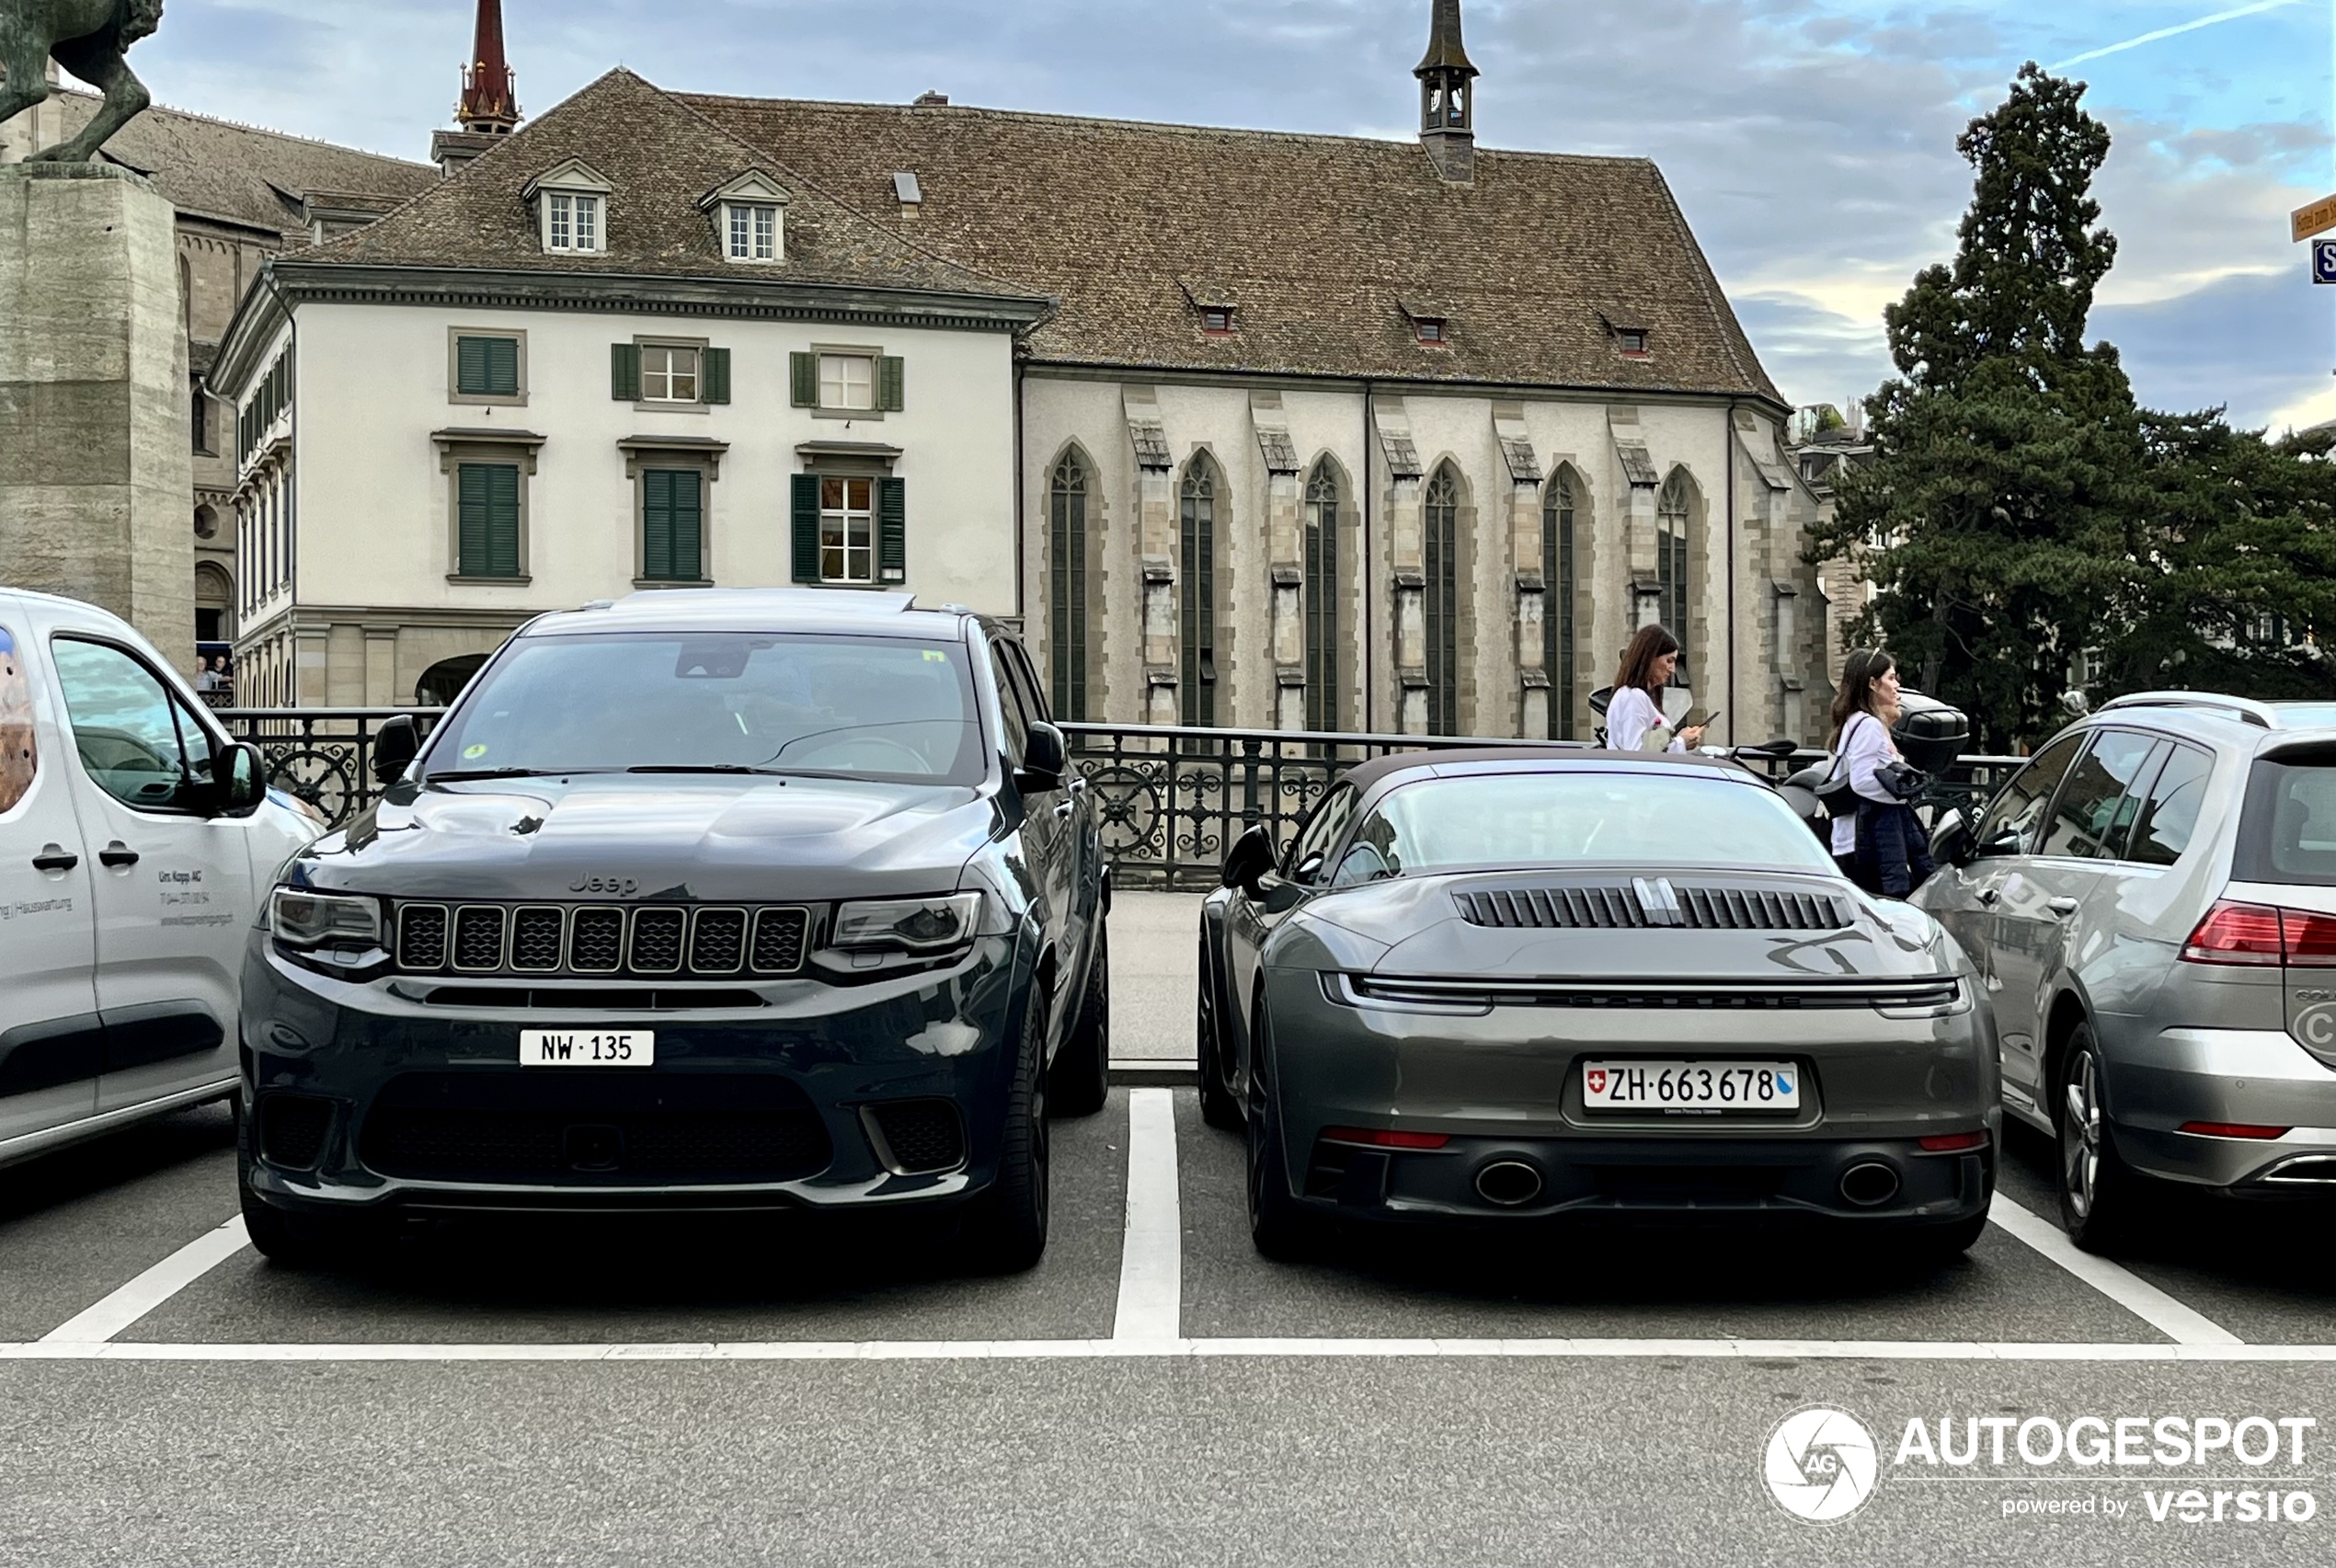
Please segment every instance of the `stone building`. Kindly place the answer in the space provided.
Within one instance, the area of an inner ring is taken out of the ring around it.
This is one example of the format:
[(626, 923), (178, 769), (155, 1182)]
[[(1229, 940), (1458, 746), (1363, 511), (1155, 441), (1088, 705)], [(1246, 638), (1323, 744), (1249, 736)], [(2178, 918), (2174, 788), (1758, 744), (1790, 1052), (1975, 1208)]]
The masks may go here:
[[(1590, 694), (1638, 624), (1661, 619), (1686, 645), (1681, 687), (1668, 701), (1724, 710), (1714, 738), (1813, 738), (1822, 725), (1826, 620), (1815, 572), (1800, 559), (1815, 500), (1782, 445), (1790, 412), (1755, 354), (1659, 171), (1646, 160), (1479, 149), (1458, 0), (1436, 0), (1414, 143), (1126, 122), (955, 107), (936, 95), (894, 107), (670, 94), (614, 72), (530, 125), (441, 133), (443, 187), (372, 229), (274, 268), (230, 337), (222, 390), (242, 397), (246, 419), (289, 418), (268, 381), (293, 324), (363, 308), (407, 342), (395, 387), (296, 378), (299, 424), (271, 427), (279, 498), (258, 537), (279, 567), (404, 553), (429, 566), (404, 594), (344, 600), (262, 571), (246, 641), (264, 626), (282, 701), (403, 699), (440, 662), (475, 660), (521, 616), (628, 589), (647, 571), (642, 473), (626, 438), (657, 435), (671, 411), (592, 394), (582, 382), (624, 340), (644, 349), (727, 350), (740, 403), (696, 416), (699, 438), (723, 445), (703, 578), (726, 584), (807, 580), (794, 498), (842, 457), (805, 434), (824, 408), (826, 356), (913, 343), (905, 407), (848, 439), (898, 449), (896, 476), (916, 470), (901, 582), (928, 597), (1023, 618), (1068, 718), (1239, 727), (1586, 737)], [(484, 586), (445, 563), (460, 546), (451, 478), (471, 429), (523, 421), (531, 443), (498, 459), (527, 493), (505, 509), (512, 547), (558, 573)], [(507, 363), (560, 344), (557, 378), (532, 372), (524, 412), (458, 409), (450, 341), (508, 338)], [(370, 413), (383, 465), (359, 483), (319, 429)], [(741, 262), (733, 215), (767, 206), (784, 246)], [(809, 399), (760, 383), (747, 418), (748, 372), (812, 364)], [(549, 213), (585, 212), (596, 225), (589, 253)]]
[[(1838, 483), (1845, 472), (1872, 461), (1877, 449), (1863, 427), (1863, 409), (1853, 402), (1847, 416), (1832, 404), (1808, 406), (1798, 410), (1788, 427), (1788, 442), (1795, 468), (1815, 499), (1819, 524), (1830, 524), (1836, 513)], [(1864, 565), (1864, 555), (1884, 542), (1871, 539), (1856, 550), (1824, 560), (1816, 568), (1827, 606), (1827, 657), (1837, 667), (1858, 644), (1854, 628), (1877, 594)]]
[[(235, 478), (232, 412), (202, 388), (222, 333), (268, 257), (328, 238), (371, 221), (436, 180), (436, 170), (419, 165), (156, 106), (133, 120), (108, 143), (101, 157), (142, 175), (176, 207), (181, 310), (189, 343), (188, 437), (193, 454), (193, 487), (187, 512), (195, 538), (195, 636), (201, 642), (231, 642), (236, 634), (235, 544), (232, 523)], [(75, 135), (97, 110), (97, 96), (70, 87), (0, 127), (0, 164), (15, 163)], [(170, 650), (191, 661), (194, 649)]]

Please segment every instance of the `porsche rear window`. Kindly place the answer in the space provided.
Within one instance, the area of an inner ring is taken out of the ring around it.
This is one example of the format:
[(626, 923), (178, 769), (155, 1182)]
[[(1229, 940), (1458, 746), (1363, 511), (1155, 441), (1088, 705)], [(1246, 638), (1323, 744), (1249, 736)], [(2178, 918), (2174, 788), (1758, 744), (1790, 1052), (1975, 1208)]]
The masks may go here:
[(1793, 870), (1838, 875), (1838, 868), (1798, 817), (1771, 791), (1723, 777), (1620, 770), (1527, 773), (1425, 779), (1395, 787), (1367, 815), (1340, 857), (1333, 880), (1341, 887), (1417, 872), (1471, 867), (1595, 864)]

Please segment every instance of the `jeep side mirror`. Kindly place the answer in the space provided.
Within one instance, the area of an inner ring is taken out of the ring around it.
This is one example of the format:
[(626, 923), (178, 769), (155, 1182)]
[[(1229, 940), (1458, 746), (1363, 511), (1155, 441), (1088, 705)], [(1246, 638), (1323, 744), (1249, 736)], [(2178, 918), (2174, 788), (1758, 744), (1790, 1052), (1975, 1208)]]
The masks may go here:
[(1062, 787), (1068, 766), (1067, 743), (1062, 732), (1053, 724), (1042, 721), (1030, 725), (1025, 743), (1025, 761), (1016, 773), (1016, 784), (1025, 794), (1046, 794)]
[(384, 721), (374, 732), (371, 755), (371, 770), (376, 784), (387, 784), (400, 777), (419, 753), (420, 738), (416, 723), (411, 715), (396, 715)]
[(1276, 852), (1270, 830), (1264, 823), (1249, 827), (1235, 841), (1225, 860), (1220, 876), (1221, 885), (1228, 888), (1239, 888), (1254, 896), (1261, 880), (1276, 863)]

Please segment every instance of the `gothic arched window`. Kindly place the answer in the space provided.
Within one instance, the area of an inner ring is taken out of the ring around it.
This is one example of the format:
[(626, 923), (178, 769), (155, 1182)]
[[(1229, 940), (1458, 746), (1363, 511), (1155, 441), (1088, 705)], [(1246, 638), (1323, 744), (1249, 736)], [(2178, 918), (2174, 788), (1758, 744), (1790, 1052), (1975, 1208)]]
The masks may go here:
[(1572, 469), (1561, 467), (1546, 490), (1542, 538), (1542, 578), (1545, 592), (1543, 624), (1543, 669), (1550, 681), (1549, 734), (1552, 738), (1571, 739), (1575, 738), (1575, 686), (1576, 493)]
[(1659, 618), (1682, 646), (1674, 683), (1685, 685), (1691, 649), (1689, 636), (1691, 499), (1690, 482), (1683, 471), (1674, 470), (1657, 500)]
[(1306, 487), (1304, 521), (1304, 621), (1307, 727), (1320, 732), (1343, 728), (1343, 694), (1338, 678), (1343, 652), (1340, 638), (1340, 567), (1337, 523), (1341, 499), (1337, 474), (1326, 457), (1315, 467)]
[(1218, 724), (1215, 600), (1216, 504), (1220, 489), (1213, 464), (1206, 453), (1200, 453), (1189, 464), (1181, 490), (1179, 598), (1181, 643), (1179, 693), (1182, 720), (1187, 726), (1208, 727)]
[(1460, 482), (1452, 464), (1445, 463), (1427, 484), (1424, 499), (1424, 600), (1427, 711), (1426, 732), (1437, 735), (1460, 734), (1459, 687), (1460, 578), (1458, 558)]
[(1088, 583), (1087, 511), (1089, 489), (1085, 468), (1075, 454), (1067, 454), (1054, 470), (1050, 481), (1048, 559), (1049, 657), (1052, 707), (1057, 717), (1071, 722), (1087, 721)]

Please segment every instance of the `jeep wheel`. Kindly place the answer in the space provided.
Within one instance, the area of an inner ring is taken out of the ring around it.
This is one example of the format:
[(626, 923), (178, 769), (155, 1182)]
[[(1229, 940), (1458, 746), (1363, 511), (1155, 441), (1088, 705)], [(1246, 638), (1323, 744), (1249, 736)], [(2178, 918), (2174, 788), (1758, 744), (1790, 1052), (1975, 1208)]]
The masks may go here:
[(1026, 999), (1008, 1094), (1003, 1141), (998, 1172), (989, 1189), (974, 1201), (963, 1231), (967, 1264), (979, 1272), (1002, 1274), (1026, 1271), (1040, 1260), (1048, 1240), (1049, 1155), (1045, 1072), (1040, 1068), (1047, 1006), (1044, 993), (1034, 987)]
[(1109, 1091), (1109, 960), (1107, 931), (1099, 918), (1083, 996), (1068, 1038), (1058, 1054), (1048, 1076), (1048, 1098), (1051, 1116), (1072, 1117), (1090, 1116), (1104, 1108)]

